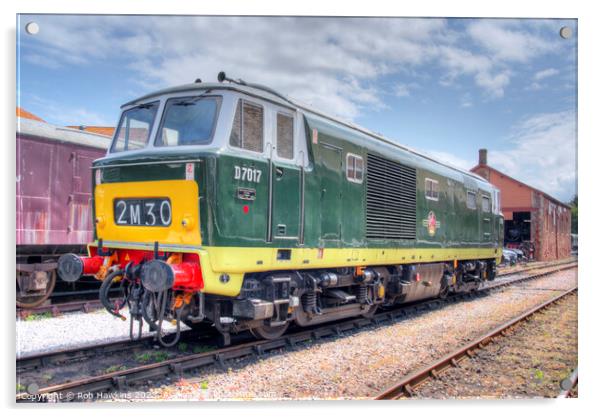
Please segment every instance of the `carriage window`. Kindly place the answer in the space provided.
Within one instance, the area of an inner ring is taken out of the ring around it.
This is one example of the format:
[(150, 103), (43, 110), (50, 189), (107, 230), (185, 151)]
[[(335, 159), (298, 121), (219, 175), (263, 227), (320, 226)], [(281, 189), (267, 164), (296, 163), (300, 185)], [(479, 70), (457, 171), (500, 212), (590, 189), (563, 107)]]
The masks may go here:
[(482, 211), (485, 212), (489, 212), (491, 211), (490, 198), (486, 196), (482, 196)]
[(362, 184), (363, 180), (364, 166), (362, 157), (349, 153), (348, 152), (346, 159), (346, 176), (348, 181)]
[(477, 208), (476, 197), (476, 193), (469, 191), (467, 191), (467, 201), (466, 203), (468, 208), (471, 209), (475, 209)]
[(122, 114), (114, 141), (110, 151), (113, 153), (144, 148), (148, 142), (151, 129), (155, 118), (159, 103), (154, 101), (153, 103), (143, 104), (134, 108), (127, 110)]
[(277, 113), (277, 156), (288, 159), (292, 159), (294, 154), (293, 129), (294, 124), (293, 121), (293, 117), (281, 113)]
[(230, 139), (230, 145), (236, 147), (242, 148), (256, 152), (263, 152), (263, 107), (239, 99), (237, 106)]
[(425, 194), (427, 199), (431, 200), (438, 201), (439, 195), (439, 190), (438, 181), (429, 178), (425, 178)]
[(219, 102), (218, 98), (212, 97), (181, 97), (167, 100), (165, 107), (163, 119), (155, 143), (156, 146), (174, 146), (207, 144), (211, 141), (213, 134)]

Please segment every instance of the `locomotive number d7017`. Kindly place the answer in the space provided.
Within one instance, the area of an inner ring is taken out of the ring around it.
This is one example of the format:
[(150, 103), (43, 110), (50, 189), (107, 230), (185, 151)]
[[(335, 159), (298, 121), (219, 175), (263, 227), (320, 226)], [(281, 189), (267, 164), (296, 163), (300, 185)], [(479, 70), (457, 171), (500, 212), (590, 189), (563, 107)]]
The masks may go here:
[(171, 203), (168, 198), (155, 198), (151, 199), (114, 199), (114, 220), (117, 225), (142, 226), (153, 226), (166, 227), (171, 225), (172, 216)]

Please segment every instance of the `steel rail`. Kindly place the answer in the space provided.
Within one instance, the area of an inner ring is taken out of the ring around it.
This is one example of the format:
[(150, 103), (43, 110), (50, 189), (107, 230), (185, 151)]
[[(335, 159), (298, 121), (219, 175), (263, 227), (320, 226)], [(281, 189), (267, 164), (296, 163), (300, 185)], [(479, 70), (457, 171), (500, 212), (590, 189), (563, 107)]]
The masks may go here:
[(53, 316), (57, 316), (62, 313), (71, 312), (82, 311), (86, 313), (98, 310), (98, 309), (102, 308), (102, 303), (98, 300), (83, 300), (79, 301), (52, 304), (45, 306), (41, 306), (30, 308), (16, 308), (16, 315), (23, 318), (33, 314), (51, 313)]
[(53, 365), (62, 364), (80, 361), (104, 354), (109, 354), (143, 347), (152, 343), (154, 336), (146, 336), (138, 340), (124, 340), (73, 348), (69, 348), (57, 351), (34, 354), (17, 357), (16, 364), (17, 374), (32, 369), (37, 369)]
[[(201, 353), (179, 357), (156, 363), (141, 366), (97, 376), (41, 388), (37, 394), (42, 396), (52, 394), (72, 394), (114, 390), (116, 388), (120, 390), (141, 381), (145, 382), (172, 374), (179, 376), (188, 370), (216, 364), (225, 369), (225, 360), (234, 359), (252, 355), (260, 356), (269, 351), (278, 349), (294, 347), (299, 343), (315, 340), (325, 337), (334, 336), (340, 336), (343, 332), (402, 318), (414, 313), (432, 309), (442, 305), (474, 298), (478, 294), (500, 289), (523, 282), (536, 279), (568, 269), (575, 268), (577, 264), (559, 267), (527, 277), (522, 277), (494, 285), (488, 286), (472, 292), (451, 295), (444, 300), (438, 299), (428, 300), (415, 304), (404, 306), (394, 310), (378, 313), (371, 318), (354, 318), (343, 321), (324, 324), (319, 327), (288, 334), (274, 340), (264, 340), (254, 341)], [(21, 393), (16, 396), (17, 401), (31, 400), (31, 396), (25, 393)], [(34, 360), (43, 365), (51, 360), (44, 359), (44, 353)], [(69, 357), (63, 352), (59, 352), (60, 357)]]
[(431, 378), (436, 378), (448, 368), (458, 366), (459, 362), (469, 357), (474, 356), (475, 351), (484, 347), (500, 336), (506, 336), (509, 329), (519, 323), (524, 321), (536, 313), (548, 307), (569, 295), (577, 291), (578, 287), (576, 286), (549, 300), (544, 302), (513, 319), (478, 337), (454, 351), (426, 366), (406, 376), (402, 379), (378, 394), (372, 399), (379, 400), (395, 399), (407, 396), (412, 396), (416, 388)]

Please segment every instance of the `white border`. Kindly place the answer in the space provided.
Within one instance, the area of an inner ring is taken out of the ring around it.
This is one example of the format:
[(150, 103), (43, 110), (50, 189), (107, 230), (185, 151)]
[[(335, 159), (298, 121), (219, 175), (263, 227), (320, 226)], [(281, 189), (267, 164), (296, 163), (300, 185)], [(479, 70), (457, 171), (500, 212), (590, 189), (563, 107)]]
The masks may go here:
[[(379, 404), (359, 402), (323, 402), (286, 405), (237, 403), (187, 404), (156, 404), (137, 406), (135, 411), (121, 402), (107, 411), (108, 406), (94, 405), (86, 407), (86, 413), (101, 415), (117, 412), (139, 412), (140, 408), (149, 409), (144, 413), (150, 416), (164, 416), (168, 407), (189, 408), (178, 412), (195, 412), (214, 415), (258, 411), (265, 415), (305, 416), (318, 410), (333, 413), (365, 413), (374, 408), (383, 413), (408, 413), (458, 415), (466, 416), (468, 412), (498, 416), (504, 416), (518, 408), (531, 414), (548, 415), (577, 415), (597, 408), (599, 382), (602, 369), (599, 359), (600, 327), (599, 297), (602, 292), (602, 283), (598, 278), (599, 264), (595, 263), (600, 234), (600, 194), (594, 192), (599, 174), (600, 138), (602, 134), (599, 121), (599, 100), (602, 69), (599, 50), (599, 41), (602, 37), (599, 9), (594, 2), (575, 2), (552, 0), (544, 2), (526, 2), (522, 0), (508, 0), (497, 2), (481, 2), (472, 0), (404, 2), (377, 0), (366, 2), (325, 2), (321, 0), (307, 0), (303, 2), (290, 2), (233, 0), (228, 2), (192, 2), (185, 0), (148, 0), (144, 2), (117, 0), (75, 2), (68, 0), (21, 0), (17, 2), (4, 2), (2, 17), (4, 32), (2, 78), (7, 97), (1, 101), (2, 125), (5, 129), (2, 154), (5, 159), (1, 194), (10, 202), (15, 194), (14, 165), (15, 148), (12, 141), (15, 123), (15, 13), (38, 13), (217, 14), (267, 14), (375, 16), (389, 15), (400, 16), (559, 17), (579, 19), (579, 163), (579, 187), (581, 192), (580, 231), (580, 330), (579, 357), (580, 379), (579, 399), (566, 401), (475, 401), (405, 402), (401, 404)], [(14, 368), (14, 333), (13, 284), (5, 279), (4, 328), (5, 339), (3, 357), (7, 374)], [(5, 231), (0, 249), (6, 277), (13, 273), (14, 252), (14, 204), (2, 204), (2, 230)], [(17, 410), (38, 413), (42, 410), (50, 415), (81, 414), (83, 407), (35, 407), (21, 407)], [(6, 407), (13, 408), (14, 379), (9, 375), (3, 379)]]

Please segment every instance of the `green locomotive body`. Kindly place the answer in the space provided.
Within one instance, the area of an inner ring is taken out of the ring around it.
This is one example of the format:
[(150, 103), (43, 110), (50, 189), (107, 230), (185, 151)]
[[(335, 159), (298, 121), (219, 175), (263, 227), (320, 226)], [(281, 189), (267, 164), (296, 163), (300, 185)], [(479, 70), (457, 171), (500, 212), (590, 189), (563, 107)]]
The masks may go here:
[(258, 337), (278, 337), (292, 321), (303, 326), (360, 314), (369, 316), (379, 306), (445, 295), (450, 291), (468, 291), (493, 278), (502, 253), (503, 225), (497, 189), (474, 174), (443, 164), (361, 128), (300, 105), (267, 88), (240, 82), (225, 84), (196, 83), (159, 91), (126, 104), (108, 156), (94, 162), (95, 240), (89, 247), (89, 259), (66, 258), (58, 268), (63, 278), (73, 280), (83, 273), (96, 274), (98, 279), (124, 280), (150, 294), (134, 300), (146, 311), (150, 300), (160, 296), (167, 300), (165, 310), (142, 315), (153, 328), (163, 317), (181, 320), (195, 328), (211, 322), (223, 335), (249, 329)]

